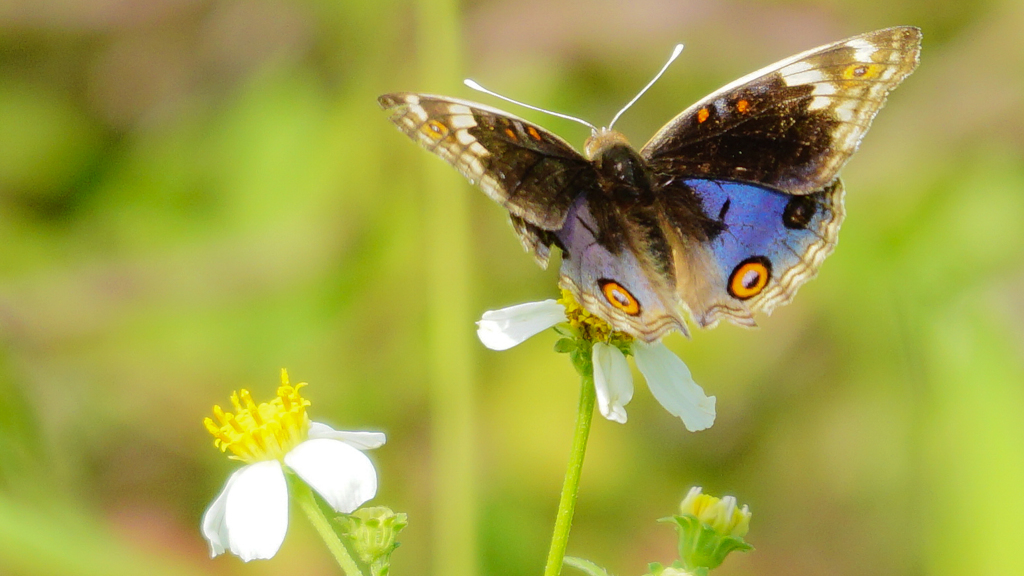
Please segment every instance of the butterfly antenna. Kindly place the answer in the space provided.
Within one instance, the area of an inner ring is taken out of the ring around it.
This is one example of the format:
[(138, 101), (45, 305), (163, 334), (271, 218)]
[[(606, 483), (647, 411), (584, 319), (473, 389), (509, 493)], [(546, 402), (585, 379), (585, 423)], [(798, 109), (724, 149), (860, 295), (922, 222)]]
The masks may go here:
[(683, 49), (683, 44), (677, 44), (673, 51), (672, 55), (653, 79), (630, 101), (615, 115), (608, 127), (610, 131), (621, 115), (627, 110), (647, 91), (652, 87), (655, 83), (666, 71), (671, 64), (680, 54)]
[(598, 132), (597, 127), (590, 123), (582, 119), (537, 107), (512, 99), (489, 90), (483, 87), (475, 81), (469, 79), (465, 79), (464, 84), (473, 89), (523, 107), (565, 119), (574, 121), (582, 124), (590, 128), (594, 132)]

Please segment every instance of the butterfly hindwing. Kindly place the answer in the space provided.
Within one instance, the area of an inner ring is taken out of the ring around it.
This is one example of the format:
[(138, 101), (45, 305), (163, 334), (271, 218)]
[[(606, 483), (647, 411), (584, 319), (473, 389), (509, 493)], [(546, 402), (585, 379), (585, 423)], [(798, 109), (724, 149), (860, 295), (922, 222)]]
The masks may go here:
[(855, 150), (889, 92), (914, 70), (919, 58), (921, 31), (913, 27), (896, 27), (868, 33), (795, 55), (727, 85), (682, 112), (659, 131), (640, 151), (654, 173), (666, 178), (683, 175), (758, 183), (799, 195), (815, 192), (830, 184)]
[[(647, 341), (653, 341), (672, 328), (688, 335), (678, 296), (669, 271), (661, 268), (667, 263), (666, 255), (659, 255), (660, 227), (644, 225), (646, 218), (626, 217), (620, 212), (608, 210), (606, 203), (583, 194), (572, 206), (563, 228), (557, 232), (557, 241), (562, 250), (562, 266), (560, 272), (560, 284), (571, 292), (585, 308), (608, 322), (617, 329)], [(609, 236), (605, 233), (612, 224), (625, 233)]]
[(378, 101), (385, 110), (392, 112), (391, 120), (403, 131), (422, 146), (448, 162), (516, 217), (543, 230), (555, 230), (561, 227), (570, 204), (580, 192), (594, 186), (596, 177), (592, 165), (562, 139), (539, 127), (509, 114), (478, 104), (450, 98), (420, 94), (396, 93), (381, 96)]
[(724, 318), (741, 325), (754, 326), (752, 311), (771, 313), (774, 308), (791, 301), (799, 287), (815, 275), (822, 262), (834, 249), (844, 215), (842, 182), (838, 179), (824, 189), (810, 194), (793, 195), (761, 186), (731, 181), (693, 179), (680, 182), (700, 199), (704, 213), (718, 223), (704, 243), (678, 263), (682, 269), (700, 269), (702, 277), (696, 284), (691, 275), (677, 274), (677, 291), (682, 294), (695, 322), (702, 327), (712, 326)]

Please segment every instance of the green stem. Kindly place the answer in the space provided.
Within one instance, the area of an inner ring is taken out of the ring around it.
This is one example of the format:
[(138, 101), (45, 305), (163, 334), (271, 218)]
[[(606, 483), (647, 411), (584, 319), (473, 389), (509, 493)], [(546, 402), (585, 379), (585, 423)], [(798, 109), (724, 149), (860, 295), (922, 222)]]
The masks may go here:
[(292, 487), (295, 500), (306, 515), (310, 522), (316, 530), (339, 565), (347, 576), (365, 576), (356, 563), (332, 527), (330, 522), (316, 501), (312, 491), (303, 481), (296, 479)]
[(596, 396), (591, 368), (590, 373), (582, 377), (579, 403), (570, 457), (563, 485), (550, 548), (545, 569), (544, 576), (558, 576), (562, 566), (578, 493), (581, 471), (592, 421)]

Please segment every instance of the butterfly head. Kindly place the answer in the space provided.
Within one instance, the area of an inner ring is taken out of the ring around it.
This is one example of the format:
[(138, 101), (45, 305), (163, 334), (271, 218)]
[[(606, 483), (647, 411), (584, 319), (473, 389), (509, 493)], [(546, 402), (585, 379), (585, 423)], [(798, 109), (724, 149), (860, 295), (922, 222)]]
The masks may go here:
[(584, 145), (584, 150), (588, 159), (595, 161), (609, 149), (613, 147), (620, 146), (631, 147), (625, 136), (620, 132), (607, 128), (593, 129), (592, 134), (586, 141)]
[(619, 182), (634, 185), (645, 183), (647, 170), (644, 162), (622, 133), (610, 129), (602, 128), (594, 131), (585, 143), (584, 149), (588, 158), (593, 161), (598, 170), (606, 176), (610, 182)]

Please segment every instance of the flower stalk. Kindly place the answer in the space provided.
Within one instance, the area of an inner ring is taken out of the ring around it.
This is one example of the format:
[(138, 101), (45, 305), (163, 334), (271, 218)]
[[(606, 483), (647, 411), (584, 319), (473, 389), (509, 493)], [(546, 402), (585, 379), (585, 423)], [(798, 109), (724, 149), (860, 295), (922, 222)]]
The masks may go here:
[(300, 480), (293, 478), (292, 486), (295, 501), (305, 514), (346, 576), (365, 576), (356, 563), (332, 527), (330, 522), (319, 505), (316, 501), (312, 491), (305, 483)]
[(559, 576), (564, 559), (579, 489), (580, 478), (594, 411), (596, 395), (593, 379), (592, 366), (590, 371), (581, 375), (580, 396), (569, 462), (562, 488), (551, 544), (545, 569), (544, 576)]
[(554, 328), (561, 338), (554, 345), (555, 352), (567, 354), (581, 378), (579, 404), (569, 462), (562, 489), (544, 576), (559, 576), (563, 563), (579, 488), (580, 477), (595, 406), (607, 420), (625, 424), (627, 418), (625, 407), (633, 396), (632, 374), (626, 356), (633, 356), (653, 395), (672, 414), (680, 418), (688, 430), (697, 431), (711, 427), (715, 417), (715, 396), (708, 397), (694, 381), (686, 364), (660, 342), (649, 344), (635, 340), (632, 336), (615, 330), (606, 322), (581, 306), (570, 291), (562, 289), (562, 299), (528, 303), (486, 312), (478, 323), (478, 337), (484, 345), (493, 350), (506, 350), (549, 328)]

